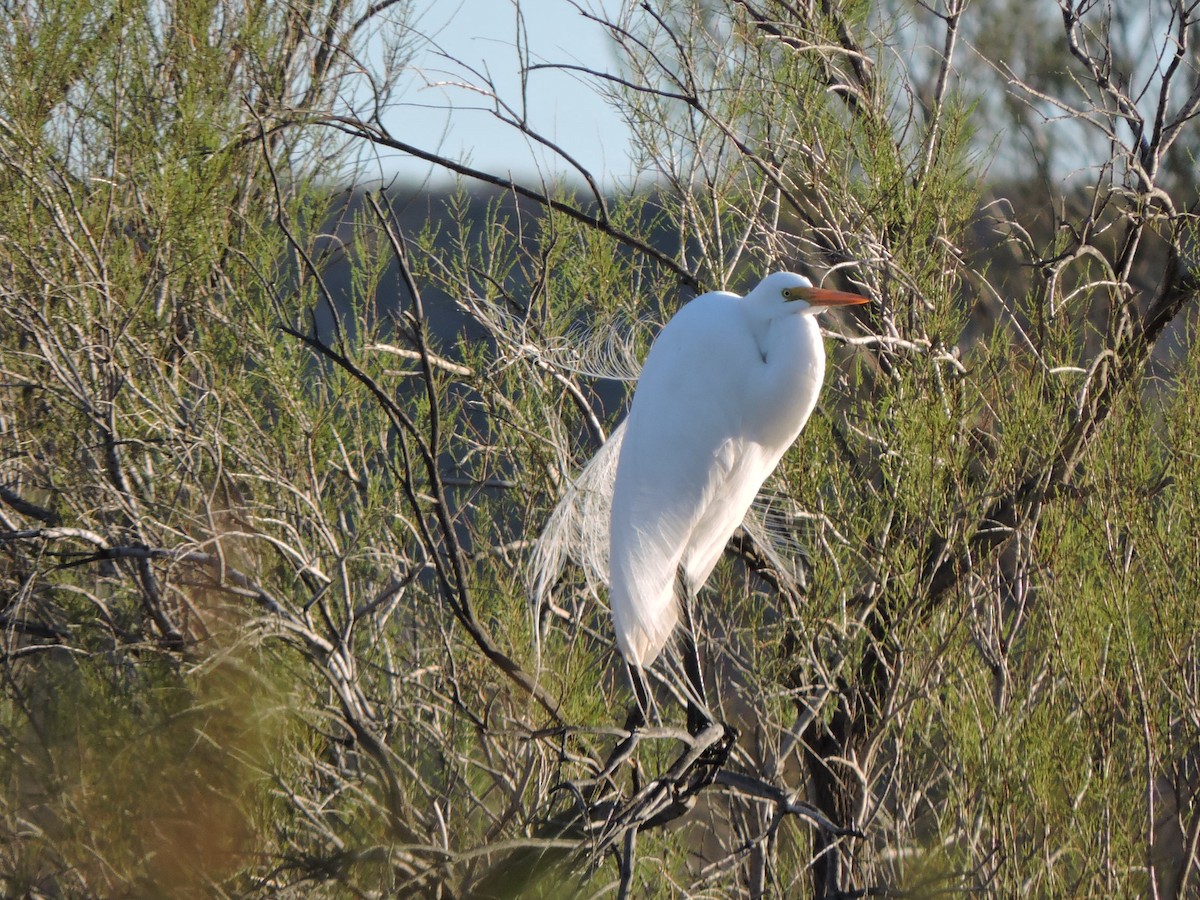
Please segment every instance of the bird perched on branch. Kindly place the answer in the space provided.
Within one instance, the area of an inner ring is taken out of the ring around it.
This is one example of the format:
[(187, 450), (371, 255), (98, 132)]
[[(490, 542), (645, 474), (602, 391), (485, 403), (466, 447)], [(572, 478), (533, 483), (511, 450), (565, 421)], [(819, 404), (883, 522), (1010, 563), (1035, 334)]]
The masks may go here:
[[(706, 293), (689, 302), (659, 333), (646, 360), (630, 406), (616, 472), (610, 523), (610, 603), (618, 647), (640, 685), (641, 671), (659, 655), (683, 613), (687, 625), (685, 662), (696, 702), (705, 701), (691, 620), (691, 601), (708, 577), (763, 484), (806, 423), (815, 406), (824, 375), (825, 353), (816, 315), (830, 307), (865, 303), (866, 297), (818, 288), (801, 275), (784, 272), (769, 275), (745, 297), (723, 292)], [(688, 718), (692, 727), (703, 724), (695, 707)]]
[[(683, 615), (686, 627), (683, 660), (690, 686), (688, 724), (693, 735), (710, 724), (691, 614), (692, 603), (764, 483), (799, 434), (816, 405), (825, 370), (825, 353), (816, 315), (832, 307), (866, 303), (866, 297), (814, 287), (805, 277), (784, 271), (766, 276), (746, 297), (715, 291), (694, 298), (662, 328), (645, 360), (624, 425), (612, 434), (553, 517), (541, 542), (596, 539), (602, 514), (609, 511), (607, 548), (595, 550), (584, 567), (606, 572), (617, 645), (628, 666), (639, 704), (630, 718), (630, 728), (643, 725), (650, 701), (643, 670), (659, 656)], [(605, 487), (612, 477), (611, 510)]]

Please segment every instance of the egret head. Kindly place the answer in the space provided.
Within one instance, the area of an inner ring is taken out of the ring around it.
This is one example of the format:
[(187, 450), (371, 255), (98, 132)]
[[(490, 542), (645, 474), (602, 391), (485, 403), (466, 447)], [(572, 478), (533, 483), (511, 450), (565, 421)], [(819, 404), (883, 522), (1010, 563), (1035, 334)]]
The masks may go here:
[(795, 312), (815, 315), (831, 307), (863, 304), (868, 302), (868, 298), (855, 294), (815, 287), (806, 277), (790, 272), (778, 272), (767, 275), (747, 297), (756, 301), (772, 304), (786, 303)]

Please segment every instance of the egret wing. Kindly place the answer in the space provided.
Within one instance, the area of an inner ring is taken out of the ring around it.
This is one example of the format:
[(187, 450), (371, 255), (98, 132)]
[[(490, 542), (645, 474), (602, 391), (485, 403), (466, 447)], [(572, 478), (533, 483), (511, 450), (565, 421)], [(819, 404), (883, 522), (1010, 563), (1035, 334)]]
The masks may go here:
[(700, 586), (739, 523), (762, 480), (753, 476), (760, 454), (741, 438), (746, 372), (729, 363), (758, 357), (752, 341), (729, 295), (706, 295), (681, 312), (661, 333), (646, 363), (629, 414), (614, 487), (611, 528), (610, 599), (618, 641), (627, 659), (647, 665), (661, 650), (679, 618), (675, 584), (681, 564), (692, 587)]

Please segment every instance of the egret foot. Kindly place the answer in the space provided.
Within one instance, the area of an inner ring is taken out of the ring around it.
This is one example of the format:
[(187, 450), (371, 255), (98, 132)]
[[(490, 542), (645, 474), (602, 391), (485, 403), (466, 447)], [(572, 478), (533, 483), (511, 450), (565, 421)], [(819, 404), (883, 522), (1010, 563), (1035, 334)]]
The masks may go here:
[(692, 737), (696, 737), (705, 731), (709, 726), (713, 724), (713, 720), (704, 709), (690, 699), (687, 705), (687, 728), (688, 732)]
[(702, 752), (692, 768), (693, 776), (689, 781), (691, 790), (700, 790), (712, 784), (719, 772), (726, 764), (739, 734), (739, 729), (726, 723), (720, 723), (723, 730), (721, 737)]

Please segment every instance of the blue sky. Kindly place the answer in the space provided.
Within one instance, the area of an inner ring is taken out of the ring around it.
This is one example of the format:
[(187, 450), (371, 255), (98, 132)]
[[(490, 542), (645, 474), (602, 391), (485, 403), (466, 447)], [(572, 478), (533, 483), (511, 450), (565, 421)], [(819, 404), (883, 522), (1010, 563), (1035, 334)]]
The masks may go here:
[[(401, 139), (467, 162), (475, 167), (528, 180), (564, 174), (566, 166), (543, 149), (531, 149), (528, 141), (513, 129), (497, 122), (485, 109), (490, 101), (470, 90), (438, 82), (478, 81), (476, 77), (439, 54), (427, 44), (402, 76), (397, 103), (384, 122)], [(545, 70), (530, 73), (528, 117), (532, 125), (561, 146), (595, 174), (609, 180), (628, 175), (628, 132), (618, 116), (577, 75)], [(417, 0), (417, 29), (434, 40), (447, 54), (492, 75), (501, 96), (515, 105), (520, 101), (516, 11), (510, 0)], [(616, 58), (606, 33), (565, 0), (522, 0), (530, 54), (535, 62), (578, 64), (613, 72)], [(384, 161), (387, 169), (407, 180), (419, 180), (431, 174), (430, 164), (391, 156)], [(615, 16), (619, 12), (620, 0), (581, 0), (585, 7)], [(434, 180), (445, 177), (434, 170)]]

